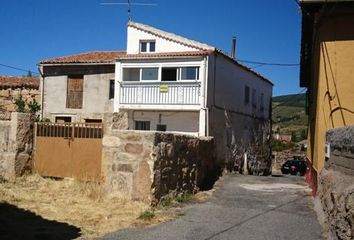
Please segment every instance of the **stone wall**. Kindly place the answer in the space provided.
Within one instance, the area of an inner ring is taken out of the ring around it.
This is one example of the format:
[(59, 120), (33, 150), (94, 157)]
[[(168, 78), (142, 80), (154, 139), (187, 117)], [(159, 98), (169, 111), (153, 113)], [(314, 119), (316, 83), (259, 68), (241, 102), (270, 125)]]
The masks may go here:
[(38, 89), (32, 88), (12, 88), (10, 87), (5, 89), (1, 88), (0, 91), (0, 120), (10, 120), (11, 118), (11, 113), (17, 111), (17, 107), (14, 103), (16, 98), (17, 98), (21, 95), (23, 100), (27, 103), (31, 102), (34, 98), (38, 103), (40, 102), (39, 91)]
[[(108, 124), (103, 139), (102, 175), (107, 192), (127, 195), (133, 199), (141, 200), (155, 204), (165, 197), (185, 192), (194, 193), (200, 189), (211, 187), (220, 172), (215, 164), (214, 151), (214, 143), (212, 138), (201, 138), (185, 135), (162, 132), (122, 130), (118, 127), (118, 123)], [(123, 114), (119, 114), (112, 119), (120, 119), (120, 123), (125, 122)], [(124, 129), (124, 124), (119, 125)]]
[(321, 201), (322, 209), (326, 217), (325, 226), (328, 231), (328, 238), (331, 239), (346, 239), (344, 240), (354, 239), (354, 126), (348, 127), (329, 130), (327, 133), (327, 141), (330, 145), (331, 150), (330, 157), (326, 159), (325, 168), (320, 172), (318, 182), (318, 196)]
[(11, 115), (11, 121), (0, 121), (0, 176), (6, 179), (12, 179), (23, 174), (27, 171), (31, 171), (32, 165), (33, 136), (34, 130), (34, 116), (30, 114), (26, 113), (19, 113), (13, 112)]

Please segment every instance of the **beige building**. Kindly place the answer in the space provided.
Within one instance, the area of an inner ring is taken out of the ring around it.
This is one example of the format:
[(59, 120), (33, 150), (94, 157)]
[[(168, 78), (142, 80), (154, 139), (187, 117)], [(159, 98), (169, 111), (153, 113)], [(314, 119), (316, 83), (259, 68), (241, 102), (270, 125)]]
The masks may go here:
[(301, 0), (302, 16), (302, 33), (300, 87), (308, 87), (308, 104), (309, 122), (308, 149), (307, 156), (317, 174), (324, 167), (325, 159), (325, 134), (328, 129), (337, 128), (354, 124), (354, 92), (352, 88), (354, 81), (354, 30), (353, 26), (354, 20), (354, 1), (346, 1), (334, 0), (330, 1), (320, 0)]

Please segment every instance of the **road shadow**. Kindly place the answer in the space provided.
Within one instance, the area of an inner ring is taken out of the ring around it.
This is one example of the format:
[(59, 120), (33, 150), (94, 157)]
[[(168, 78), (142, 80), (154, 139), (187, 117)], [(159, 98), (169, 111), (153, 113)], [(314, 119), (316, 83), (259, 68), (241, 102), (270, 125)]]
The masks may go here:
[(74, 239), (80, 237), (80, 229), (74, 226), (69, 225), (69, 224), (45, 219), (39, 216), (32, 212), (22, 209), (18, 208), (15, 206), (4, 202), (0, 202), (0, 240), (25, 239), (32, 240), (36, 239), (47, 240), (61, 240)]

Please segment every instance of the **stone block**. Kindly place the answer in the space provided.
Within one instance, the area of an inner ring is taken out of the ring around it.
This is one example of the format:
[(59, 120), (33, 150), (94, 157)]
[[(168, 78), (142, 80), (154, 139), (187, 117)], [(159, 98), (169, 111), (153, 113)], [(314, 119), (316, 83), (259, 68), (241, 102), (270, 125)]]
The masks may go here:
[(124, 150), (128, 153), (137, 154), (141, 154), (143, 151), (143, 146), (142, 144), (134, 143), (128, 143), (124, 146)]
[(31, 172), (32, 167), (31, 166), (31, 158), (29, 154), (25, 153), (21, 153), (16, 157), (15, 164), (15, 172), (16, 176), (21, 176), (25, 173), (27, 172)]
[(6, 89), (2, 90), (0, 90), (0, 97), (5, 97), (6, 98), (10, 96), (10, 90)]
[(150, 202), (151, 200), (152, 180), (151, 182), (152, 177), (152, 174), (149, 165), (146, 161), (141, 161), (138, 166), (138, 170), (134, 173), (133, 178), (132, 198), (134, 199), (141, 200), (146, 202)]
[(115, 162), (125, 162), (129, 161), (136, 162), (140, 160), (141, 158), (139, 157), (138, 159), (136, 155), (134, 155), (127, 153), (119, 151), (117, 152), (115, 152), (112, 160)]
[(132, 163), (118, 163), (116, 169), (117, 171), (126, 172), (132, 172), (134, 171), (134, 167)]
[(104, 136), (102, 140), (102, 145), (105, 147), (118, 147), (120, 143), (120, 139), (118, 137), (112, 136)]
[(143, 138), (142, 137), (141, 133), (133, 131), (121, 131), (117, 134), (120, 139), (128, 141), (139, 141)]
[(119, 193), (124, 194), (128, 196), (131, 196), (132, 184), (132, 175), (133, 174), (129, 173), (115, 172), (117, 173), (112, 173), (112, 175), (110, 176), (106, 176), (107, 181), (109, 181), (107, 186), (105, 187), (109, 188), (107, 190), (111, 193)]
[(125, 130), (129, 128), (128, 121), (128, 113), (126, 112), (118, 112), (120, 113), (114, 112), (112, 118), (112, 129), (115, 130)]

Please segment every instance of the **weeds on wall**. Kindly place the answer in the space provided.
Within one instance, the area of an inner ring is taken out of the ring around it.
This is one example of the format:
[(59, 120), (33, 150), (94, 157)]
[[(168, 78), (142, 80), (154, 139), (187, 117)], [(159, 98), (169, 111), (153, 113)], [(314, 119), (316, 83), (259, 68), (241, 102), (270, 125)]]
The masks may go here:
[[(28, 109), (29, 112), (35, 115), (35, 114), (41, 110), (41, 105), (34, 99), (31, 101), (27, 103), (26, 102), (22, 97), (22, 95), (20, 95), (14, 100), (14, 104), (15, 104), (17, 108), (17, 112), (23, 113), (27, 112), (25, 111)], [(38, 115), (36, 121), (38, 121), (39, 120)], [(26, 105), (27, 107), (27, 109), (26, 110)]]
[(13, 101), (15, 101), (14, 104), (15, 104), (17, 108), (17, 112), (24, 113), (25, 111), (25, 106), (26, 104), (22, 97), (22, 95), (18, 95), (20, 96)]

